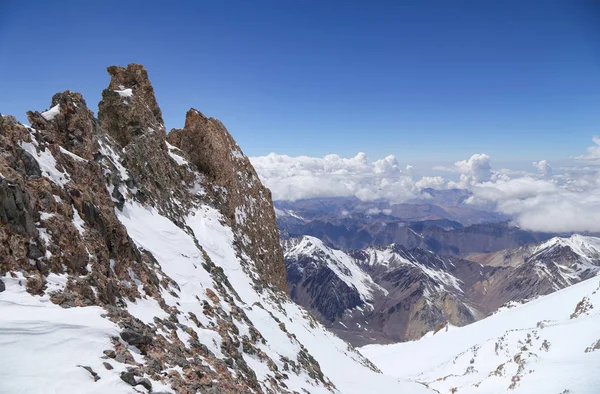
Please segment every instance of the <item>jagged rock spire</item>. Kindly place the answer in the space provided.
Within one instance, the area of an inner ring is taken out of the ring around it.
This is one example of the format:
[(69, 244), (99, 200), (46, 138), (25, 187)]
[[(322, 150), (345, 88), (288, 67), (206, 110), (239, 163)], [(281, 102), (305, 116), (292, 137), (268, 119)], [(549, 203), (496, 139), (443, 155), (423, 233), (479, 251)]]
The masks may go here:
[(52, 98), (50, 110), (41, 113), (37, 111), (27, 111), (28, 119), (32, 127), (40, 131), (49, 142), (56, 143), (79, 156), (87, 159), (91, 159), (93, 153), (96, 149), (96, 141), (98, 134), (103, 133), (99, 129), (99, 125), (92, 112), (88, 108), (85, 101), (80, 93), (67, 91), (55, 94)]
[(143, 134), (154, 133), (165, 136), (164, 124), (161, 111), (156, 100), (146, 69), (141, 65), (132, 63), (125, 68), (121, 66), (111, 66), (106, 69), (111, 76), (111, 80), (107, 89), (102, 91), (102, 100), (99, 104), (99, 110), (98, 117), (102, 126), (121, 146), (125, 146), (135, 137)]

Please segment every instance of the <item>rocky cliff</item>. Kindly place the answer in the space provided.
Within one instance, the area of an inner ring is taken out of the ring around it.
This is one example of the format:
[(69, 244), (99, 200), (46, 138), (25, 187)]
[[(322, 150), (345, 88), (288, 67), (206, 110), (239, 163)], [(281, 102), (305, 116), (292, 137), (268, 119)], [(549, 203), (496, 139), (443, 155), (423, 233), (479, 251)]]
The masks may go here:
[[(27, 113), (31, 126), (20, 124), (13, 116), (0, 116), (0, 315), (4, 316), (0, 339), (5, 356), (0, 361), (0, 392), (44, 392), (129, 393), (137, 392), (174, 393), (220, 393), (365, 392), (369, 390), (427, 392), (422, 386), (383, 378), (369, 361), (322, 327), (306, 311), (292, 303), (284, 293), (286, 276), (270, 193), (263, 187), (250, 163), (222, 124), (192, 109), (188, 112), (184, 129), (167, 134), (148, 74), (142, 65), (131, 64), (126, 67), (109, 67), (110, 83), (103, 93), (96, 119), (80, 94), (68, 91), (54, 95), (49, 111)], [(349, 381), (344, 375), (349, 372), (359, 381)]]

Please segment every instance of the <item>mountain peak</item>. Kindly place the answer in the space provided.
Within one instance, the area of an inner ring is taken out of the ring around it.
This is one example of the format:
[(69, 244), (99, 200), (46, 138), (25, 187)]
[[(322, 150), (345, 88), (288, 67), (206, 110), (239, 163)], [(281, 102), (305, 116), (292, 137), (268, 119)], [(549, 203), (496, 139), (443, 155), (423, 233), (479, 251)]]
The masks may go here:
[(596, 260), (600, 260), (600, 238), (575, 234), (567, 238), (561, 237), (555, 237), (541, 244), (536, 248), (534, 253), (545, 253), (559, 247), (568, 248), (583, 259), (587, 261)]
[(121, 66), (111, 66), (106, 69), (111, 77), (108, 88), (102, 91), (102, 99), (99, 105), (98, 117), (103, 127), (122, 146), (126, 146), (135, 136), (156, 132), (164, 138), (166, 134), (162, 114), (155, 97), (154, 91), (146, 70), (143, 65), (131, 63), (125, 68)]
[(234, 229), (246, 235), (242, 246), (246, 252), (256, 263), (256, 268), (261, 278), (266, 282), (283, 291), (287, 289), (285, 268), (270, 190), (263, 186), (254, 168), (223, 124), (216, 119), (206, 117), (199, 111), (192, 108), (187, 112), (184, 129), (172, 129), (167, 138), (169, 143), (185, 152), (194, 166), (207, 177), (209, 182), (222, 191), (217, 193), (222, 203), (222, 211)]

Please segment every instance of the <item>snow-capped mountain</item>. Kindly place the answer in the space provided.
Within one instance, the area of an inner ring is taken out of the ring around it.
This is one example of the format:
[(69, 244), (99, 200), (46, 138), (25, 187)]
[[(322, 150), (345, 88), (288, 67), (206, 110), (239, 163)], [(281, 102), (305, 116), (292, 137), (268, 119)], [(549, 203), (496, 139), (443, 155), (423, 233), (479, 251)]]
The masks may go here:
[[(417, 247), (446, 255), (462, 255), (470, 253), (486, 253), (515, 248), (527, 244), (548, 240), (557, 234), (531, 232), (515, 227), (490, 213), (468, 209), (462, 205), (443, 208), (439, 206), (421, 203), (399, 204), (390, 204), (384, 201), (364, 202), (354, 198), (315, 198), (296, 201), (275, 201), (278, 226), (283, 238), (291, 238), (303, 235), (314, 236), (324, 241), (328, 246), (343, 250), (363, 249), (370, 246), (386, 246), (394, 243), (410, 248)], [(456, 205), (465, 196), (452, 196), (457, 190), (445, 190), (450, 194), (448, 203)], [(480, 219), (473, 221), (464, 219), (474, 213), (483, 215)]]
[(449, 321), (456, 325), (468, 324), (484, 316), (466, 297), (462, 288), (465, 284), (455, 274), (476, 279), (482, 271), (478, 264), (456, 258), (443, 258), (432, 253), (417, 249), (409, 250), (397, 245), (384, 248), (371, 248), (347, 253), (327, 247), (317, 238), (306, 236), (284, 241), (284, 255), (287, 269), (290, 295), (295, 301), (308, 308), (326, 325), (339, 335), (357, 344), (394, 341), (417, 338), (434, 328)]
[(427, 332), (446, 325), (461, 326), (474, 322), (494, 312), (507, 303), (520, 303), (569, 286), (596, 275), (600, 272), (600, 239), (575, 235), (569, 238), (554, 238), (548, 241), (491, 254), (469, 256), (470, 260), (440, 255), (417, 248), (410, 249), (397, 245), (386, 247), (371, 247), (361, 250), (344, 252), (330, 248), (316, 238), (306, 236), (284, 241), (284, 251), (291, 297), (297, 302), (311, 310), (323, 323), (339, 335), (357, 345), (417, 339)]
[(504, 309), (489, 317), (465, 327), (445, 329), (430, 334), (417, 341), (388, 345), (370, 345), (359, 349), (388, 375), (421, 383), (442, 393), (462, 393), (469, 394), (506, 392), (552, 394), (561, 393), (596, 394), (600, 388), (600, 284), (599, 278), (592, 278), (525, 304)]
[(12, 116), (0, 116), (0, 377), (0, 393), (8, 393), (346, 393), (387, 392), (432, 393), (423, 386), (382, 375), (365, 357), (326, 329), (285, 294), (286, 274), (270, 192), (262, 185), (249, 161), (218, 119), (207, 118), (194, 109), (188, 111), (184, 128), (167, 133), (145, 68), (132, 63), (127, 67), (108, 67), (111, 81), (103, 92), (96, 120), (80, 94), (68, 91), (54, 95), (50, 111), (27, 113), (32, 127), (22, 125)]
[(574, 235), (568, 238), (555, 237), (545, 242), (527, 245), (517, 249), (505, 250), (490, 254), (468, 256), (470, 259), (486, 266), (496, 268), (494, 274), (474, 290), (474, 295), (491, 311), (510, 301), (523, 301), (561, 289), (597, 275), (600, 271), (600, 238)]

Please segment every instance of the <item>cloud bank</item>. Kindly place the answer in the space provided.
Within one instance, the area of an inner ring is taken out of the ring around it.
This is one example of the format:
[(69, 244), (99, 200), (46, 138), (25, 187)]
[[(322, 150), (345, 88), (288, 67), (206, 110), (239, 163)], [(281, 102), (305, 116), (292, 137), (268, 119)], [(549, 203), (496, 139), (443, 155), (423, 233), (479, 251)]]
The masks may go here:
[(272, 153), (266, 156), (250, 158), (263, 182), (272, 191), (274, 200), (296, 200), (305, 198), (322, 197), (354, 196), (365, 201), (380, 199), (384, 199), (392, 201), (404, 201), (418, 196), (419, 190), (415, 185), (410, 175), (410, 168), (405, 171), (401, 170), (395, 157), (390, 155), (381, 160), (371, 161), (362, 152), (351, 158), (343, 158), (338, 155), (332, 154), (321, 158), (304, 156), (294, 157)]
[[(555, 232), (600, 232), (600, 166), (573, 167), (556, 175), (547, 159), (533, 162), (533, 172), (493, 169), (490, 156), (484, 153), (476, 154), (449, 167), (435, 166), (434, 170), (453, 174), (459, 180), (449, 180), (441, 176), (426, 176), (415, 181), (413, 166), (401, 169), (396, 158), (392, 156), (371, 162), (363, 152), (351, 158), (345, 158), (332, 154), (321, 158), (304, 156), (294, 157), (272, 154), (266, 156), (250, 158), (265, 185), (271, 189), (274, 200), (293, 200), (316, 197), (354, 196), (365, 201), (384, 199), (395, 203), (417, 198), (426, 200), (427, 194), (421, 191), (426, 188), (443, 189), (459, 188), (468, 190), (473, 194), (464, 203), (470, 207), (502, 213), (513, 217), (513, 223), (527, 230)], [(588, 148), (587, 154), (576, 157), (576, 161), (600, 161), (600, 138), (594, 136), (593, 141), (596, 145)]]

